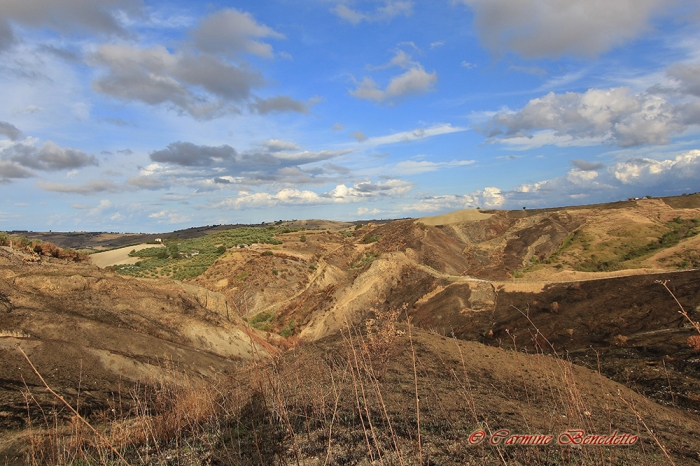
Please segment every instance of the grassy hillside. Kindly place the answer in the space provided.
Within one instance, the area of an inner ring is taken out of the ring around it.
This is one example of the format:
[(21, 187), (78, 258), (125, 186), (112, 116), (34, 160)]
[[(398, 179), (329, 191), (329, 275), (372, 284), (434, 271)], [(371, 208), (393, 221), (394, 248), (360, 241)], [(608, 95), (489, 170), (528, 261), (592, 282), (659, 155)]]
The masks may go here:
[(196, 277), (204, 272), (220, 257), (229, 249), (239, 247), (249, 246), (253, 244), (282, 244), (280, 240), (274, 237), (279, 234), (297, 231), (287, 228), (250, 228), (238, 228), (190, 239), (170, 238), (163, 238), (165, 248), (157, 247), (134, 251), (129, 255), (144, 259), (132, 265), (119, 265), (113, 267), (118, 274), (146, 278), (166, 277), (181, 280)]

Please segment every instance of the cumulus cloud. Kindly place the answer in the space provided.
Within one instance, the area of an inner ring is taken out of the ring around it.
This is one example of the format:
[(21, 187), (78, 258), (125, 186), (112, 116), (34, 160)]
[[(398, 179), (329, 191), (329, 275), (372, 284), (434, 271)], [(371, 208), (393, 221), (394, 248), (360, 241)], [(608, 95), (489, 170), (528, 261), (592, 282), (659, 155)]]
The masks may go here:
[(337, 176), (339, 172), (316, 166), (304, 166), (329, 160), (353, 152), (353, 149), (312, 151), (300, 150), (299, 146), (291, 142), (274, 139), (259, 143), (257, 147), (239, 152), (229, 145), (215, 146), (198, 145), (187, 142), (170, 143), (165, 149), (152, 152), (150, 156), (153, 163), (141, 169), (140, 173), (141, 177), (158, 177), (150, 179), (138, 179), (143, 188), (157, 189), (159, 186), (151, 179), (157, 179), (168, 185), (185, 185), (195, 188), (197, 192), (218, 190), (230, 184), (249, 186), (272, 183), (293, 185), (325, 183), (329, 181), (328, 175)]
[(373, 101), (377, 103), (382, 103), (386, 102), (395, 103), (400, 102), (404, 97), (415, 95), (419, 95), (429, 91), (433, 88), (437, 81), (437, 72), (428, 73), (421, 65), (416, 65), (399, 75), (393, 77), (385, 89), (381, 89), (377, 83), (369, 77), (365, 77), (361, 82), (357, 83), (357, 88), (349, 91), (351, 95), (361, 99)]
[(667, 75), (678, 84), (680, 93), (689, 94), (700, 98), (700, 64), (693, 64), (677, 63), (670, 66), (667, 70)]
[(216, 164), (220, 164), (232, 159), (236, 154), (235, 149), (228, 145), (224, 145), (216, 147), (208, 146), (199, 146), (189, 142), (175, 142), (170, 144), (164, 149), (151, 152), (150, 157), (152, 161), (173, 164), (188, 167), (195, 167), (210, 166)]
[(22, 134), (20, 130), (13, 125), (7, 122), (0, 121), (0, 135), (4, 135), (13, 141), (17, 140)]
[(608, 168), (608, 172), (617, 180), (624, 185), (651, 186), (656, 186), (664, 184), (671, 186), (679, 182), (694, 181), (700, 179), (700, 150), (692, 150), (679, 155), (672, 159), (658, 160), (647, 158), (635, 158), (617, 163)]
[(213, 208), (243, 209), (256, 208), (267, 208), (282, 205), (312, 205), (356, 202), (384, 198), (397, 197), (405, 194), (412, 189), (412, 183), (396, 179), (391, 179), (384, 182), (375, 183), (368, 181), (360, 182), (350, 186), (343, 184), (337, 185), (334, 189), (320, 194), (309, 190), (283, 189), (275, 193), (260, 192), (256, 193), (240, 191), (237, 196), (212, 205)]
[(331, 163), (327, 163), (323, 165), (324, 169), (335, 172), (341, 174), (346, 175), (351, 173), (351, 170), (345, 167), (339, 166)]
[(42, 189), (48, 191), (70, 194), (90, 195), (103, 192), (115, 193), (120, 192), (122, 188), (110, 180), (100, 179), (102, 180), (93, 180), (81, 185), (73, 185), (44, 181), (37, 182), (37, 186)]
[(563, 94), (550, 93), (540, 98), (533, 99), (518, 111), (502, 111), (495, 114), (488, 122), (477, 129), (491, 138), (491, 141), (513, 138), (533, 138), (533, 131), (550, 130), (555, 138), (547, 143), (565, 143), (574, 139), (578, 140), (589, 139), (593, 144), (603, 141), (623, 147), (627, 147), (648, 144), (667, 144), (671, 136), (682, 132), (686, 127), (683, 117), (672, 103), (657, 95), (645, 93), (635, 94), (627, 87), (619, 87), (606, 90), (591, 89), (583, 93), (570, 92)]
[(234, 56), (243, 52), (267, 58), (272, 58), (273, 54), (272, 46), (259, 40), (268, 38), (277, 39), (285, 39), (283, 35), (264, 25), (257, 23), (250, 13), (241, 12), (235, 9), (229, 8), (214, 13), (203, 19), (191, 33), (195, 44), (199, 49), (210, 53)]
[(54, 171), (75, 169), (98, 164), (96, 157), (75, 149), (67, 148), (63, 148), (51, 141), (46, 141), (40, 149), (33, 145), (22, 143), (12, 145), (5, 149), (0, 153), (0, 157), (6, 160), (10, 160), (19, 164), (24, 167), (47, 171)]
[(395, 54), (390, 61), (384, 64), (375, 66), (370, 65), (366, 66), (369, 71), (376, 70), (388, 69), (396, 66), (405, 69), (416, 66), (419, 64), (412, 60), (412, 56), (403, 50), (398, 49)]
[(293, 151), (293, 148), (299, 149), (295, 144), (276, 140), (272, 140), (265, 143), (262, 150), (250, 150), (239, 153), (231, 146), (225, 145), (215, 147), (184, 142), (171, 143), (164, 149), (152, 152), (150, 156), (152, 161), (172, 164), (187, 167), (204, 167), (216, 165), (232, 168), (245, 169), (258, 169), (266, 167), (278, 167), (306, 164), (329, 159), (352, 152), (352, 149), (339, 150), (305, 151)]
[(244, 60), (243, 55), (250, 54), (271, 59), (274, 55), (272, 47), (262, 39), (284, 39), (283, 35), (258, 22), (248, 13), (229, 8), (212, 13), (205, 17), (190, 31), (189, 39), (179, 43), (173, 50), (161, 45), (140, 47), (125, 43), (104, 44), (98, 47), (89, 57), (89, 64), (101, 71), (93, 82), (93, 87), (96, 91), (125, 102), (139, 102), (155, 106), (164, 106), (200, 120), (206, 120), (240, 112), (246, 106), (250, 111), (264, 114), (275, 112), (291, 112), (308, 113), (310, 104), (283, 95), (266, 98), (261, 98), (253, 94), (253, 90), (264, 86), (266, 82), (261, 72)]
[(337, 157), (341, 155), (347, 154), (353, 151), (352, 149), (347, 149), (343, 150), (329, 150), (313, 151), (285, 152), (277, 153), (273, 156), (280, 161), (288, 161), (297, 164), (306, 164), (329, 159)]
[(9, 183), (12, 179), (26, 178), (35, 176), (35, 174), (30, 170), (26, 168), (15, 162), (4, 160), (0, 160), (0, 183), (5, 184)]
[(577, 160), (571, 160), (571, 164), (580, 170), (587, 171), (593, 171), (598, 170), (605, 167), (602, 163), (595, 163), (583, 160)]
[(274, 139), (272, 139), (262, 143), (262, 146), (266, 148), (269, 152), (292, 151), (302, 149), (298, 145), (292, 142), (285, 141)]
[(197, 119), (207, 119), (240, 110), (233, 104), (245, 101), (251, 97), (251, 90), (262, 85), (264, 81), (259, 71), (242, 66), (237, 66), (210, 55), (175, 52), (171, 52), (161, 45), (148, 48), (140, 48), (124, 44), (108, 44), (100, 46), (91, 58), (91, 63), (96, 66), (105, 69), (106, 73), (96, 79), (93, 83), (93, 87), (96, 91), (123, 101), (137, 101), (152, 105), (166, 104)]
[(668, 2), (664, 0), (618, 0), (614, 2), (602, 0), (457, 0), (473, 9), (476, 30), (480, 40), (493, 52), (499, 54), (512, 51), (526, 57), (556, 57), (568, 54), (583, 56), (595, 56), (638, 36), (649, 28), (649, 22), (652, 15)]
[(415, 161), (410, 160), (397, 163), (392, 169), (392, 173), (399, 175), (413, 175), (435, 171), (448, 168), (452, 168), (471, 165), (475, 163), (475, 160), (455, 160), (447, 162)]
[(387, 21), (399, 16), (410, 16), (413, 11), (413, 1), (407, 0), (384, 0), (383, 5), (379, 7), (375, 10), (370, 12), (363, 12), (349, 7), (344, 3), (339, 3), (332, 11), (341, 18), (351, 23), (356, 25), (364, 21), (370, 22), (383, 21)]
[(367, 137), (364, 132), (358, 130), (350, 134), (349, 136), (359, 142), (363, 142), (367, 140)]
[(307, 104), (303, 102), (295, 100), (288, 96), (277, 96), (265, 99), (255, 98), (253, 102), (250, 104), (250, 108), (260, 114), (267, 114), (275, 112), (286, 112), (309, 113), (309, 109)]
[[(47, 27), (62, 33), (78, 33), (89, 32), (101, 34), (116, 34), (124, 36), (128, 35), (121, 22), (119, 16), (140, 14), (143, 6), (141, 0), (34, 0), (30, 2), (24, 1), (3, 1), (3, 19), (5, 23), (9, 20), (29, 28), (40, 28)], [(0, 38), (3, 34), (3, 25), (0, 23)]]
[(138, 176), (136, 177), (131, 177), (127, 179), (126, 184), (132, 186), (136, 188), (142, 189), (155, 190), (165, 188), (166, 184), (160, 180), (154, 177), (144, 176)]
[(420, 212), (435, 212), (478, 207), (515, 209), (525, 206), (532, 208), (552, 205), (552, 198), (560, 205), (572, 205), (581, 203), (606, 202), (612, 199), (622, 199), (647, 195), (677, 195), (683, 192), (697, 192), (697, 179), (700, 179), (700, 150), (692, 150), (664, 159), (655, 159), (639, 157), (619, 161), (603, 170), (603, 166), (592, 170), (588, 162), (581, 167), (576, 167), (559, 177), (513, 187), (508, 190), (492, 187), (460, 195), (434, 196), (423, 198), (414, 203), (404, 205), (401, 210)]
[(478, 207), (495, 208), (499, 208), (503, 206), (506, 200), (505, 196), (499, 188), (493, 187), (487, 187), (483, 189), (475, 191), (469, 194), (457, 195), (426, 196), (413, 203), (404, 205), (400, 209), (405, 212), (415, 212), (426, 213), (452, 210), (471, 209)]
[(156, 212), (149, 215), (149, 218), (157, 219), (159, 224), (165, 222), (172, 224), (177, 224), (186, 222), (190, 221), (190, 217), (187, 216), (180, 213), (166, 210), (161, 210), (163, 211)]
[(16, 38), (8, 21), (4, 18), (0, 20), (0, 52), (1, 52), (9, 48), (16, 43)]

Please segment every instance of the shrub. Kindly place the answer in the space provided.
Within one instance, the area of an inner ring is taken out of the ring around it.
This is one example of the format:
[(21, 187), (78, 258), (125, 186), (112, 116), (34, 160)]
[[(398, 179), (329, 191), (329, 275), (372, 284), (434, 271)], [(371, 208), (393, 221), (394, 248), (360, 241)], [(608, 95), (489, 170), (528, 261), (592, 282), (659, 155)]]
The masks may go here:
[(291, 320), (280, 332), (280, 336), (286, 338), (292, 335), (295, 325), (295, 321)]
[(698, 351), (700, 351), (700, 335), (694, 335), (696, 336), (692, 336), (688, 337), (687, 342), (688, 346), (690, 346), (693, 350)]
[(306, 237), (305, 235), (301, 235), (300, 240), (302, 242), (306, 242)]
[(363, 238), (362, 242), (366, 244), (373, 243), (379, 241), (381, 237), (379, 236), (381, 235), (371, 235), (373, 236), (368, 235)]
[(267, 256), (273, 256), (274, 254), (273, 252), (268, 250), (268, 251), (263, 252), (262, 255)]
[(274, 315), (268, 312), (264, 311), (257, 314), (249, 319), (249, 324), (253, 327), (257, 329), (264, 330), (268, 330), (270, 326), (270, 322), (274, 319)]

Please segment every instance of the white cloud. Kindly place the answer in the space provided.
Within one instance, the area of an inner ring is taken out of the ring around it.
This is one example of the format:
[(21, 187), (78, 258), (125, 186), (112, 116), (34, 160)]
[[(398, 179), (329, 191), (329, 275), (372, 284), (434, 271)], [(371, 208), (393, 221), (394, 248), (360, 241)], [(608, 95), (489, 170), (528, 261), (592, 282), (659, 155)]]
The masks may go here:
[(195, 45), (201, 50), (212, 53), (234, 56), (242, 52), (248, 53), (266, 58), (273, 58), (272, 46), (259, 40), (264, 38), (285, 39), (283, 35), (264, 25), (257, 23), (251, 14), (239, 11), (232, 8), (228, 8), (213, 13), (202, 20), (192, 32)]
[(412, 204), (403, 205), (401, 210), (405, 212), (418, 212), (423, 213), (466, 209), (479, 207), (494, 208), (498, 208), (502, 207), (505, 201), (505, 197), (499, 188), (493, 187), (487, 187), (483, 189), (475, 191), (469, 194), (459, 195), (452, 195), (432, 196), (423, 198)]
[(399, 49), (395, 54), (390, 61), (384, 64), (375, 66), (369, 65), (367, 67), (368, 70), (378, 70), (387, 69), (391, 68), (395, 66), (405, 69), (412, 67), (419, 66), (419, 64), (412, 60), (412, 56), (404, 51)]
[(97, 216), (103, 214), (105, 210), (111, 209), (113, 205), (111, 201), (106, 199), (102, 199), (97, 206), (93, 207), (88, 210), (88, 215), (93, 216)]
[(190, 33), (190, 40), (179, 42), (173, 50), (161, 45), (139, 47), (125, 43), (113, 43), (100, 45), (89, 57), (88, 63), (103, 72), (93, 81), (93, 89), (121, 101), (136, 102), (173, 109), (182, 114), (188, 114), (196, 119), (205, 120), (240, 113), (245, 105), (252, 112), (263, 114), (274, 112), (294, 112), (307, 113), (309, 105), (315, 103), (313, 98), (307, 104), (284, 95), (262, 98), (253, 94), (253, 89), (263, 87), (266, 83), (261, 72), (242, 58), (242, 54), (251, 54), (266, 58), (273, 58), (272, 46), (260, 40), (265, 38), (284, 39), (283, 35), (262, 24), (257, 23), (250, 14), (229, 8), (215, 12), (203, 19)]
[(31, 114), (40, 113), (44, 111), (44, 108), (41, 107), (36, 105), (29, 105), (27, 106), (22, 108), (12, 113), (18, 115)]
[(523, 206), (530, 208), (557, 205), (563, 206), (588, 202), (604, 202), (617, 198), (640, 197), (647, 194), (658, 195), (677, 195), (684, 192), (697, 192), (697, 181), (700, 177), (700, 150), (690, 150), (667, 159), (633, 158), (618, 162), (604, 170), (596, 164), (589, 166), (585, 163), (586, 169), (574, 168), (563, 175), (555, 178), (519, 185), (507, 190), (494, 187), (490, 187), (464, 194), (425, 197), (414, 203), (402, 206), (403, 212), (436, 212), (478, 207), (517, 209)]
[(44, 181), (38, 181), (37, 186), (42, 189), (48, 191), (70, 194), (90, 195), (103, 192), (110, 192), (114, 193), (122, 191), (124, 189), (113, 182), (109, 180), (91, 180), (81, 185), (73, 185)]
[[(97, 91), (122, 101), (137, 101), (152, 105), (160, 105), (165, 104), (199, 119), (208, 119), (228, 113), (235, 113), (239, 111), (234, 103), (245, 101), (251, 97), (251, 90), (262, 85), (263, 81), (261, 74), (257, 71), (249, 68), (239, 67), (210, 55), (175, 52), (170, 52), (163, 46), (156, 46), (149, 48), (140, 48), (125, 44), (107, 44), (99, 47), (90, 59), (90, 63), (107, 71), (93, 82), (93, 88)], [(203, 95), (200, 90), (206, 91)]]
[(379, 7), (374, 11), (370, 12), (362, 12), (358, 10), (350, 8), (343, 3), (339, 3), (331, 11), (341, 18), (351, 23), (356, 25), (364, 21), (370, 22), (383, 21), (388, 21), (398, 16), (410, 16), (413, 11), (413, 1), (407, 0), (383, 0), (383, 5)]
[(425, 128), (420, 128), (410, 131), (395, 133), (388, 135), (369, 138), (364, 141), (366, 145), (376, 146), (381, 145), (415, 141), (430, 137), (458, 132), (467, 131), (469, 128), (452, 126), (452, 125), (448, 123), (446, 124), (438, 124)]
[(9, 146), (3, 149), (0, 153), (0, 159), (9, 160), (28, 168), (47, 171), (56, 171), (68, 169), (72, 169), (98, 165), (96, 157), (75, 149), (60, 147), (52, 141), (46, 141), (40, 148), (35, 145), (35, 140), (28, 138), (27, 140)]
[[(139, 15), (141, 11), (141, 2), (137, 0), (84, 0), (80, 1), (64, 0), (34, 0), (30, 2), (24, 1), (3, 1), (2, 22), (9, 20), (29, 28), (47, 28), (64, 33), (77, 33), (81, 34), (87, 31), (102, 34), (115, 34), (126, 36), (127, 32), (121, 24), (120, 17), (128, 17), (127, 15)], [(7, 46), (13, 43), (13, 30), (6, 25), (0, 24), (0, 36), (5, 35), (5, 41), (0, 40), (0, 47), (3, 43)]]
[(519, 111), (500, 111), (478, 129), (492, 138), (490, 142), (517, 139), (512, 144), (533, 147), (546, 144), (567, 145), (582, 143), (588, 145), (603, 141), (625, 147), (647, 144), (667, 144), (672, 136), (680, 133), (686, 129), (678, 110), (672, 103), (657, 95), (649, 94), (633, 94), (627, 86), (605, 90), (591, 89), (583, 93), (570, 92), (563, 94), (550, 93), (540, 98), (532, 99)]
[(350, 134), (349, 136), (354, 139), (361, 143), (362, 142), (366, 141), (368, 139), (364, 132), (358, 130)]
[(647, 158), (635, 158), (620, 162), (608, 168), (608, 172), (624, 185), (630, 185), (651, 186), (663, 183), (671, 183), (675, 180), (700, 180), (700, 150), (692, 150), (679, 155), (672, 159), (658, 160)]
[(149, 218), (156, 219), (158, 220), (158, 223), (166, 222), (170, 224), (178, 224), (187, 222), (191, 220), (190, 217), (181, 213), (165, 210), (161, 210), (163, 211), (156, 212), (149, 215)]
[(373, 199), (392, 198), (401, 196), (409, 192), (412, 188), (412, 183), (396, 179), (391, 179), (384, 182), (373, 183), (369, 181), (357, 183), (349, 187), (344, 184), (337, 185), (334, 189), (321, 194), (309, 190), (283, 189), (275, 193), (260, 192), (256, 193), (242, 191), (235, 197), (229, 198), (214, 204), (211, 208), (238, 209), (244, 209), (267, 208), (282, 205), (305, 205), (338, 204), (356, 202)]
[(638, 36), (649, 29), (649, 22), (653, 14), (668, 4), (668, 0), (617, 0), (613, 2), (606, 0), (457, 0), (473, 9), (477, 34), (486, 47), (497, 54), (512, 51), (526, 57), (557, 57), (568, 54), (587, 56), (595, 56)]
[(376, 215), (382, 211), (376, 208), (370, 210), (370, 209), (365, 207), (361, 207), (357, 209), (357, 215), (361, 216), (369, 213), (370, 214)]
[(266, 148), (269, 152), (292, 151), (301, 149), (300, 146), (295, 143), (291, 142), (274, 139), (269, 140), (264, 142), (261, 145)]
[(391, 170), (395, 175), (413, 175), (440, 170), (448, 168), (453, 168), (463, 166), (467, 166), (475, 163), (475, 160), (455, 160), (448, 162), (415, 161), (414, 161), (410, 160), (397, 163)]
[(404, 97), (414, 95), (419, 95), (431, 90), (437, 81), (437, 74), (435, 71), (431, 73), (426, 72), (421, 65), (417, 65), (397, 76), (393, 77), (388, 85), (385, 89), (380, 89), (375, 81), (370, 78), (366, 77), (358, 84), (356, 89), (349, 91), (351, 95), (363, 99), (381, 103), (387, 102), (394, 103), (401, 101)]

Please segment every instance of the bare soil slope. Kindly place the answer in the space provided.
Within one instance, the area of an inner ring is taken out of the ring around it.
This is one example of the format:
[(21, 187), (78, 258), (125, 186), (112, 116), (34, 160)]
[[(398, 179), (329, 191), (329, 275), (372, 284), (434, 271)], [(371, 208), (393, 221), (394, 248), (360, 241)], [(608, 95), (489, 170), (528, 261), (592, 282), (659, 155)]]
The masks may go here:
[[(108, 400), (123, 387), (127, 392), (132, 383), (171, 380), (182, 372), (204, 377), (211, 377), (231, 370), (237, 361), (249, 360), (253, 355), (264, 358), (276, 351), (267, 341), (266, 335), (250, 328), (236, 315), (230, 312), (223, 296), (205, 289), (172, 281), (127, 279), (106, 273), (91, 265), (64, 264), (62, 260), (28, 264), (8, 248), (0, 248), (0, 407), (0, 428), (16, 429), (25, 425), (27, 412), (25, 392), (49, 404), (55, 402), (32, 372), (18, 349), (22, 348), (51, 385), (70, 400), (75, 400), (80, 390), (82, 405), (87, 412), (105, 407)], [(42, 413), (38, 406), (29, 406), (33, 417)]]

